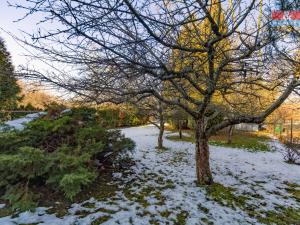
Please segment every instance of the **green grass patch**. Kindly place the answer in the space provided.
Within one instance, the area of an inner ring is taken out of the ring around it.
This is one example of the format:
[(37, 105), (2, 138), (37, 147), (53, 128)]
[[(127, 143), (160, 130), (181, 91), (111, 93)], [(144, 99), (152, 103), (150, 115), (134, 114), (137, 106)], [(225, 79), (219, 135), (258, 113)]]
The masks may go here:
[[(254, 199), (258, 199), (263, 200), (262, 196), (244, 192), (246, 193), (242, 195), (238, 195), (234, 193), (235, 189), (230, 187), (226, 187), (220, 184), (216, 183), (210, 186), (207, 186), (207, 193), (210, 199), (217, 202), (222, 205), (235, 209), (237, 207), (244, 211), (251, 217), (257, 219), (258, 222), (269, 225), (273, 224), (280, 225), (286, 225), (299, 224), (300, 220), (300, 208), (286, 207), (280, 205), (276, 205), (275, 210), (266, 211), (258, 210), (257, 206), (247, 203), (247, 200)], [(286, 183), (287, 187), (286, 190), (298, 201), (300, 201), (300, 185), (294, 184)]]
[(155, 148), (158, 153), (163, 153), (169, 150), (170, 149), (166, 147), (158, 148), (160, 147), (155, 147)]
[(184, 135), (183, 134), (181, 139), (178, 134), (175, 135), (173, 134), (171, 135), (166, 136), (166, 139), (174, 141), (182, 141), (195, 143), (195, 140), (194, 135), (188, 136)]
[(170, 163), (172, 164), (181, 163), (188, 163), (187, 154), (186, 152), (188, 151), (183, 151), (181, 152), (176, 152), (172, 155), (174, 155), (173, 158), (170, 159)]
[(286, 208), (282, 206), (278, 206), (275, 211), (269, 211), (263, 212), (263, 216), (259, 215), (256, 217), (258, 221), (259, 222), (264, 224), (273, 225), (273, 224), (280, 225), (290, 225), (299, 224), (300, 218), (300, 209), (298, 209), (290, 207)]
[[(262, 199), (262, 196), (254, 196), (247, 193), (242, 194), (244, 195), (238, 195), (234, 193), (235, 189), (230, 187), (226, 187), (220, 184), (216, 183), (210, 186), (207, 186), (207, 193), (210, 199), (217, 202), (222, 205), (235, 209), (237, 207), (244, 211), (251, 217), (256, 219), (260, 223), (269, 225), (273, 224), (280, 225), (290, 225), (299, 224), (300, 218), (300, 208), (286, 207), (278, 205), (275, 208), (275, 210), (265, 211), (257, 209), (257, 206), (247, 203), (247, 200), (251, 199), (256, 198)], [(288, 188), (287, 189), (294, 197), (299, 202), (300, 192), (299, 185), (291, 184), (287, 184)]]
[(286, 189), (288, 192), (289, 193), (295, 198), (297, 202), (300, 202), (300, 185), (291, 183), (286, 183), (287, 187)]
[(151, 205), (147, 200), (148, 197), (154, 197), (157, 201), (158, 202), (154, 204), (157, 205), (164, 205), (165, 199), (165, 197), (161, 195), (160, 189), (154, 187), (146, 186), (145, 186), (138, 191), (135, 191), (130, 188), (136, 184), (134, 183), (129, 186), (125, 187), (125, 189), (123, 189), (123, 192), (126, 198), (131, 201), (139, 203), (143, 208), (146, 208)]
[[(232, 143), (228, 144), (227, 141), (227, 133), (223, 132), (213, 136), (209, 139), (209, 144), (211, 145), (228, 147), (235, 148), (239, 148), (246, 149), (250, 151), (270, 151), (270, 149), (267, 143), (268, 140), (270, 140), (267, 136), (252, 132), (237, 132), (233, 134), (232, 139)], [(174, 135), (173, 134), (166, 137), (168, 139), (174, 141), (183, 141), (188, 142), (195, 143), (195, 139), (193, 131), (189, 130), (184, 132), (188, 134), (189, 135), (183, 135), (181, 139), (178, 134)]]
[(176, 219), (177, 220), (173, 223), (177, 225), (182, 225), (186, 224), (186, 220), (189, 215), (190, 214), (186, 211), (181, 211), (181, 212), (177, 214)]
[(219, 203), (220, 205), (225, 206), (232, 208), (236, 208), (237, 207), (241, 208), (241, 209), (245, 207), (246, 203), (246, 200), (250, 199), (246, 196), (244, 196), (238, 195), (234, 193), (235, 189), (230, 187), (226, 187), (218, 183), (214, 183), (214, 184), (207, 186), (206, 189), (208, 195), (210, 199)]
[(171, 214), (172, 213), (168, 210), (163, 210), (165, 211), (161, 211), (160, 214), (162, 217), (168, 218)]
[(232, 143), (227, 143), (227, 138), (225, 135), (219, 134), (221, 135), (212, 136), (210, 140), (209, 139), (209, 144), (217, 146), (222, 146), (236, 148), (241, 148), (246, 149), (252, 151), (270, 151), (270, 149), (267, 143), (267, 141), (270, 139), (265, 136), (260, 136), (259, 134), (253, 133), (243, 132), (239, 132), (241, 133), (234, 134), (232, 138)]
[(101, 224), (109, 220), (110, 219), (112, 218), (109, 216), (103, 216), (101, 217), (100, 217), (95, 220), (90, 224), (92, 225), (96, 225)]

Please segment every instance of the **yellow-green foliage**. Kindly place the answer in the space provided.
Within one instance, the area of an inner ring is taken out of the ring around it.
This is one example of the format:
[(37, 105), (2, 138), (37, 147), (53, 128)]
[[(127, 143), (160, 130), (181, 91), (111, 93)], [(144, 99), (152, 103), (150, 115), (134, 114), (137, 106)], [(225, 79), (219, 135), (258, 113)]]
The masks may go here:
[[(177, 72), (189, 71), (189, 76), (194, 82), (205, 90), (207, 87), (207, 81), (210, 75), (209, 64), (209, 57), (207, 48), (207, 43), (217, 37), (216, 33), (213, 30), (209, 20), (207, 18), (203, 20), (196, 17), (196, 15), (192, 15), (189, 19), (190, 22), (183, 25), (180, 32), (178, 40), (177, 40), (180, 45), (188, 48), (206, 49), (206, 52), (202, 52), (192, 53), (179, 50), (174, 50), (171, 60), (172, 67), (174, 67)], [(221, 1), (211, 0), (211, 5), (208, 10), (219, 28), (218, 32), (221, 34), (225, 34), (228, 30), (224, 15), (225, 16)], [(231, 43), (228, 39), (217, 42), (214, 46), (214, 68), (216, 70), (222, 60), (228, 57), (228, 53), (232, 47)], [(192, 98), (201, 99), (203, 97), (195, 87), (182, 79), (179, 81)], [(232, 80), (230, 73), (223, 72), (220, 76), (219, 82), (224, 85)], [(219, 92), (214, 94), (213, 101), (220, 104), (223, 102)], [(171, 87), (171, 84), (166, 84), (167, 89)]]

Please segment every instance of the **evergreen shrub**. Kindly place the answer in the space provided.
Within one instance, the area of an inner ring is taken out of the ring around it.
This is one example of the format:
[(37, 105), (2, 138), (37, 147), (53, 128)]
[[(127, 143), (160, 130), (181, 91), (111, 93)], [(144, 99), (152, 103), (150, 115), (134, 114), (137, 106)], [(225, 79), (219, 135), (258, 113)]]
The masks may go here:
[(0, 197), (10, 203), (12, 208), (24, 210), (34, 207), (39, 199), (39, 193), (35, 193), (38, 187), (45, 187), (54, 192), (60, 192), (64, 194), (66, 198), (71, 200), (82, 191), (83, 188), (87, 188), (94, 183), (96, 179), (100, 174), (100, 169), (106, 166), (115, 167), (121, 164), (123, 159), (134, 147), (134, 142), (123, 136), (119, 130), (108, 130), (100, 126), (97, 120), (96, 110), (88, 110), (78, 109), (50, 117), (46, 116), (29, 123), (23, 131), (13, 131), (0, 133)]

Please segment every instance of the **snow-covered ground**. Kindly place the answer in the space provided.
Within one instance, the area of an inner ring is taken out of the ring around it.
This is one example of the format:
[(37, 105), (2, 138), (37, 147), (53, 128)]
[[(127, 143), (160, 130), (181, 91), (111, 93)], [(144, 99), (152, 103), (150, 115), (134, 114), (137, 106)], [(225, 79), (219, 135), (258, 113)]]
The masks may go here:
[[(175, 142), (165, 139), (165, 146), (169, 149), (164, 151), (155, 149), (158, 130), (152, 126), (124, 128), (122, 133), (131, 138), (136, 142), (136, 149), (132, 156), (136, 162), (130, 173), (115, 174), (115, 178), (124, 191), (117, 191), (116, 196), (104, 200), (92, 198), (82, 203), (74, 203), (70, 208), (67, 214), (62, 217), (47, 213), (47, 208), (39, 208), (33, 213), (27, 212), (11, 217), (0, 218), (0, 224), (5, 225), (37, 223), (51, 225), (80, 224), (97, 224), (104, 222), (103, 224), (136, 224), (140, 225), (153, 224), (214, 224), (218, 225), (251, 224), (260, 224), (257, 220), (249, 215), (244, 208), (237, 204), (228, 204), (217, 201), (208, 193), (208, 189), (204, 187), (198, 187), (195, 182), (195, 172), (194, 145), (187, 142)], [(240, 149), (234, 149), (222, 147), (210, 146), (211, 154), (211, 166), (214, 177), (214, 181), (232, 189), (237, 199), (245, 197), (246, 205), (256, 212), (260, 212), (276, 210), (277, 206), (300, 208), (299, 204), (286, 190), (286, 182), (300, 185), (300, 166), (284, 163), (281, 152), (250, 152)], [(272, 144), (279, 145), (275, 140)]]
[[(47, 114), (44, 112), (40, 112), (36, 113), (28, 114), (26, 116), (18, 119), (8, 121), (3, 124), (9, 128), (10, 128), (18, 130), (22, 130), (24, 129), (24, 125), (40, 117), (41, 116)], [(0, 130), (1, 132), (1, 128), (0, 126)]]

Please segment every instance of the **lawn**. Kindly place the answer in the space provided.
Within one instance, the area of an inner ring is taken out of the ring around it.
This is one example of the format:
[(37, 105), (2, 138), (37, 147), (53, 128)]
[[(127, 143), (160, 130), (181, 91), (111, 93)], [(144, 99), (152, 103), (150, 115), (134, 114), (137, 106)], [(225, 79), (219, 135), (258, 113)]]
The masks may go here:
[[(269, 151), (270, 149), (268, 143), (270, 140), (270, 138), (264, 134), (260, 132), (249, 132), (235, 131), (232, 137), (232, 143), (228, 144), (227, 141), (227, 135), (225, 132), (221, 132), (216, 135), (212, 136), (209, 140), (210, 145), (227, 147), (236, 148), (246, 149), (250, 151)], [(184, 130), (183, 134), (182, 139), (179, 138), (179, 134), (177, 133), (172, 133), (167, 135), (166, 138), (170, 140), (177, 141), (195, 142), (194, 133), (192, 130)]]
[[(131, 168), (107, 174), (107, 181), (104, 177), (88, 196), (83, 195), (73, 201), (68, 203), (53, 199), (56, 204), (39, 204), (40, 207), (30, 212), (18, 212), (9, 214), (8, 209), (0, 200), (0, 224), (44, 224), (48, 225), (57, 224), (65, 225), (70, 224), (142, 224), (148, 225), (153, 224), (188, 225), (211, 224), (249, 225), (254, 224), (268, 224), (289, 225), (298, 224), (300, 220), (300, 183), (299, 166), (285, 163), (280, 152), (274, 151), (269, 152), (253, 151), (238, 151), (230, 147), (214, 146), (210, 147), (211, 167), (215, 183), (210, 186), (198, 186), (195, 182), (194, 144), (190, 142), (165, 140), (166, 151), (155, 149), (158, 131), (155, 127), (149, 126), (122, 129), (124, 134), (136, 142), (136, 148), (131, 158), (135, 163)], [(275, 139), (270, 144), (279, 144)]]

